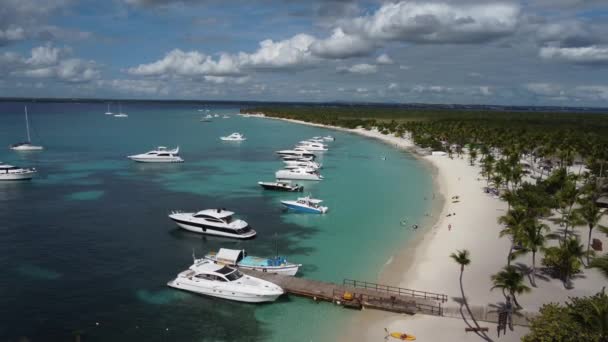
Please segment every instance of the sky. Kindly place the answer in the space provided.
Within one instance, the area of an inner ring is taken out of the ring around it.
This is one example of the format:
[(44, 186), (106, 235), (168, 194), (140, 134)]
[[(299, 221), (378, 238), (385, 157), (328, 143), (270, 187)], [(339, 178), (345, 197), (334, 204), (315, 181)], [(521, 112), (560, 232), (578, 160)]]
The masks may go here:
[(380, 102), (576, 106), (608, 106), (608, 0), (445, 0), (439, 1), (323, 0), (0, 0), (0, 97), (65, 97), (218, 100)]

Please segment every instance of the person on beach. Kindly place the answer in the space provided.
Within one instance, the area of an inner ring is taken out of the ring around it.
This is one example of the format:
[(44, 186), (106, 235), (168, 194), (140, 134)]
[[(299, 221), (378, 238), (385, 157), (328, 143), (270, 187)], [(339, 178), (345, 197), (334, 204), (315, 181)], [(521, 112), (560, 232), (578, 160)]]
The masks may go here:
[(450, 224), (448, 224), (448, 230), (451, 231), (451, 229), (452, 225)]

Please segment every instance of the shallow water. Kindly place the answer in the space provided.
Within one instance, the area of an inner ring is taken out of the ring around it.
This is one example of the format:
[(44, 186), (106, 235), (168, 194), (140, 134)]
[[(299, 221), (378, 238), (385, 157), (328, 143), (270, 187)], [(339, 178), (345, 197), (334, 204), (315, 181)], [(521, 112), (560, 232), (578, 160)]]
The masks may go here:
[[(0, 150), (0, 161), (39, 168), (39, 177), (30, 182), (0, 184), (0, 267), (5, 271), (0, 274), (0, 340), (15, 340), (22, 335), (34, 340), (65, 340), (77, 332), (85, 335), (87, 341), (214, 341), (233, 340), (310, 341), (329, 340), (356, 312), (295, 297), (285, 297), (273, 304), (251, 305), (209, 298), (167, 288), (165, 283), (190, 265), (193, 250), (199, 255), (220, 247), (244, 248), (252, 255), (269, 256), (275, 253), (275, 243), (289, 260), (303, 264), (301, 276), (340, 283), (345, 278), (375, 281), (382, 266), (413, 232), (399, 222), (418, 222), (431, 204), (423, 200), (432, 193), (432, 181), (427, 168), (411, 156), (376, 141), (349, 134), (274, 120), (238, 117), (236, 106), (207, 107), (213, 112), (231, 114), (231, 119), (216, 118), (210, 123), (201, 123), (195, 106), (147, 104), (123, 105), (130, 118), (122, 119), (105, 116), (105, 104), (28, 104), (34, 142), (45, 145), (44, 152), (16, 153), (6, 149)], [(324, 181), (305, 183), (305, 192), (324, 200), (330, 211), (325, 216), (283, 212), (278, 201), (298, 195), (262, 191), (256, 181), (271, 180), (281, 164), (273, 152), (312, 136), (331, 134), (337, 138), (322, 158)], [(198, 235), (177, 229), (166, 217), (172, 209), (190, 210), (224, 207), (236, 212), (259, 232), (256, 240), (238, 241)], [(0, 147), (22, 140), (25, 134), (21, 103), (0, 103)], [(125, 156), (149, 150), (157, 145), (180, 146), (185, 163), (158, 165), (131, 163)], [(219, 137), (237, 131), (247, 135), (247, 142), (220, 142)]]

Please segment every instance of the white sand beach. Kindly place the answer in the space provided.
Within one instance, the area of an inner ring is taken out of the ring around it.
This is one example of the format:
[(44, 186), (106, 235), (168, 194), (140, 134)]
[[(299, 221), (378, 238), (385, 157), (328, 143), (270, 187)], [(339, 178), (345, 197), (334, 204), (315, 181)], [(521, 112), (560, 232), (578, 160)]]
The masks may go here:
[[(473, 310), (493, 311), (493, 305), (498, 305), (505, 300), (500, 290), (491, 291), (492, 284), (490, 276), (505, 266), (510, 243), (509, 238), (499, 238), (500, 226), (496, 220), (507, 211), (507, 204), (501, 200), (483, 192), (483, 188), (486, 184), (479, 174), (480, 168), (469, 164), (468, 157), (451, 159), (447, 156), (425, 156), (419, 158), (429, 162), (435, 173), (437, 210), (434, 215), (440, 212), (433, 225), (420, 229), (419, 236), (411, 240), (397, 253), (392, 257), (392, 262), (385, 266), (378, 282), (394, 286), (447, 294), (450, 299), (445, 305), (450, 316), (458, 317), (460, 304), (456, 301), (462, 297), (459, 282), (460, 268), (448, 255), (460, 249), (470, 250), (471, 264), (465, 269), (463, 282), (465, 294)], [(377, 312), (373, 310), (366, 310), (356, 317), (349, 334), (344, 335), (344, 341), (379, 341), (386, 336), (384, 329), (409, 332), (424, 341), (477, 341), (481, 339), (477, 334), (464, 332), (465, 324), (461, 318), (450, 318), (419, 315), (411, 316)], [(595, 269), (585, 269), (581, 277), (574, 280), (574, 288), (566, 290), (560, 280), (537, 276), (537, 286), (530, 293), (517, 297), (525, 312), (536, 312), (544, 303), (565, 301), (570, 296), (594, 295), (606, 284), (606, 280)], [(410, 140), (380, 133), (374, 130), (336, 128), (292, 120), (288, 121), (342, 130), (381, 140), (398, 148), (410, 150), (416, 147)], [(519, 341), (528, 328), (516, 326), (515, 331), (509, 331), (502, 341)], [(489, 337), (496, 339), (496, 323), (480, 322), (480, 326), (490, 328)], [(531, 265), (531, 256), (522, 256), (511, 263)], [(608, 238), (594, 231), (593, 237), (602, 240), (604, 246), (608, 246)], [(582, 242), (586, 244), (587, 228), (578, 229)], [(608, 219), (604, 216), (602, 224), (608, 224)], [(537, 255), (537, 268), (542, 256)], [(551, 225), (552, 230), (557, 230), (556, 225)]]

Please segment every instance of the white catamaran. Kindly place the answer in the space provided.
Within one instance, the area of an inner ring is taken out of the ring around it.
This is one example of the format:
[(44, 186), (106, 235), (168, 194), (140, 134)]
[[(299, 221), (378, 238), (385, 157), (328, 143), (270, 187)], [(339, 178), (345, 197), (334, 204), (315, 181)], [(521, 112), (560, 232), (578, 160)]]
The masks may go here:
[(19, 143), (13, 144), (9, 147), (13, 150), (18, 151), (32, 151), (43, 150), (43, 146), (32, 145), (31, 142), (30, 132), (29, 127), (29, 123), (27, 110), (27, 106), (25, 106), (25, 117), (26, 127), (27, 137), (27, 141)]

